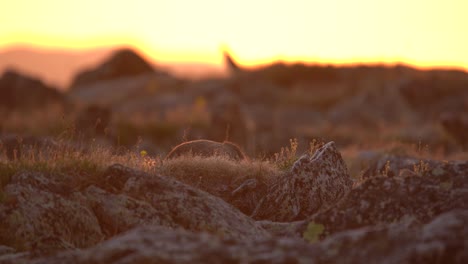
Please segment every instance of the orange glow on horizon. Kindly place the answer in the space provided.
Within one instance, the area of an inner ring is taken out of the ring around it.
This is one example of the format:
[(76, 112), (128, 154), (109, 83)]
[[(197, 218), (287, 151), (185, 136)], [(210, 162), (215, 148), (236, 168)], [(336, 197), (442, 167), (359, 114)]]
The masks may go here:
[(343, 0), (318, 1), (312, 0), (269, 1), (265, 0), (250, 1), (206, 0), (195, 1), (169, 0), (118, 2), (108, 0), (96, 1), (68, 1), (50, 0), (36, 1), (18, 0), (4, 4), (0, 13), (0, 51), (17, 45), (62, 50), (75, 50), (114, 46), (132, 46), (156, 62), (201, 62), (218, 65), (223, 64), (221, 46), (229, 47), (240, 64), (249, 66), (277, 61), (329, 64), (381, 63), (390, 64), (400, 63), (423, 67), (444, 67), (468, 69), (468, 36), (465, 32), (468, 18), (464, 13), (468, 8), (468, 1), (458, 0), (437, 1), (407, 0), (382, 1), (364, 0), (347, 1)]

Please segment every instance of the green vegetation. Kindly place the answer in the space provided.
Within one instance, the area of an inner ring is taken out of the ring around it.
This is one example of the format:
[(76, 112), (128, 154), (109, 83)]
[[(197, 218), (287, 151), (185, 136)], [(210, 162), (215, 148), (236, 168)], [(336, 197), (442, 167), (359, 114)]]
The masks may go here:
[(305, 232), (303, 234), (303, 238), (307, 241), (311, 243), (313, 243), (317, 242), (320, 238), (321, 235), (323, 235), (325, 228), (323, 224), (316, 223), (314, 222), (310, 222), (307, 227)]
[(292, 166), (297, 160), (298, 158), (297, 153), (298, 143), (297, 139), (290, 139), (290, 146), (281, 148), (280, 152), (274, 154), (274, 162), (279, 169), (282, 170), (289, 170)]

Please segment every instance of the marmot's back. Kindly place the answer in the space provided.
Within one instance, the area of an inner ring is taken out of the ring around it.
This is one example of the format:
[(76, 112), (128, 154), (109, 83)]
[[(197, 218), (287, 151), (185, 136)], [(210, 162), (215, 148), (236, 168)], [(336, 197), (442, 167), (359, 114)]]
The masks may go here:
[(234, 160), (241, 160), (245, 159), (245, 155), (236, 144), (226, 141), (222, 143), (209, 140), (195, 140), (191, 141), (185, 142), (173, 148), (171, 152), (166, 156), (166, 159), (174, 158), (179, 156), (190, 155), (206, 157), (215, 156), (224, 156)]

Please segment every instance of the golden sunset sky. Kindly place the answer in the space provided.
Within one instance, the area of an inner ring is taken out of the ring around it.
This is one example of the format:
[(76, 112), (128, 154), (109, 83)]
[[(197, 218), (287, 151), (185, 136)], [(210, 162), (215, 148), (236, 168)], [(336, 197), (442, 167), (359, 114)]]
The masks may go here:
[(182, 62), (204, 62), (218, 64), (222, 62), (221, 48), (226, 47), (234, 53), (240, 63), (249, 65), (276, 60), (330, 63), (379, 62), (402, 62), (420, 66), (452, 66), (468, 68), (468, 0), (282, 0), (135, 0), (129, 1), (95, 0), (66, 1), (62, 0), (0, 0), (0, 50), (19, 44), (49, 48), (78, 49), (117, 45), (132, 45), (157, 61)]

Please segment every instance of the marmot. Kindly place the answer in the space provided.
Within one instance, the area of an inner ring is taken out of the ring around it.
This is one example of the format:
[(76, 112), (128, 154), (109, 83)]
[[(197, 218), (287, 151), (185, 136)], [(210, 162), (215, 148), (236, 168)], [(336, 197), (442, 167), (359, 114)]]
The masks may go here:
[(228, 141), (225, 141), (222, 143), (209, 140), (195, 140), (191, 141), (185, 142), (177, 146), (172, 149), (170, 153), (166, 157), (166, 159), (169, 159), (185, 155), (190, 155), (206, 157), (215, 156), (224, 156), (237, 161), (241, 160), (246, 159), (246, 156), (236, 144)]

